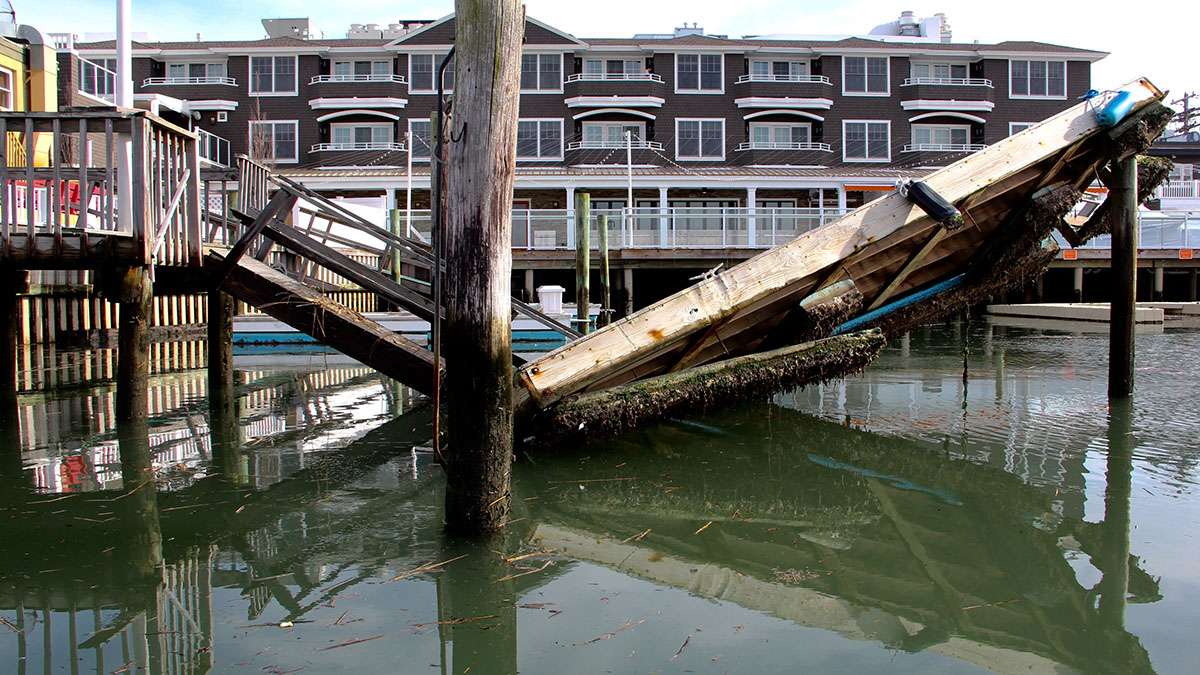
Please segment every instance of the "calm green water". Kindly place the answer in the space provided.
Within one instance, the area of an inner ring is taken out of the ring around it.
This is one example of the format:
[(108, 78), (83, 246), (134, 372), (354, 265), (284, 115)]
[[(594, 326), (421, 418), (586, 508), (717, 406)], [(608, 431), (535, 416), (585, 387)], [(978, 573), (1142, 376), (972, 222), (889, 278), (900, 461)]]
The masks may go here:
[(449, 540), (441, 530), (442, 476), (427, 452), (429, 419), (415, 397), (367, 370), (332, 358), (261, 356), (239, 361), (242, 399), (239, 420), (210, 420), (191, 345), (161, 355), (151, 384), (152, 412), (146, 428), (113, 428), (111, 352), (29, 354), (15, 424), (0, 426), (0, 672), (464, 673), (1085, 672), (1196, 672), (1200, 604), (1197, 381), (1200, 377), (1200, 331), (1139, 336), (1138, 396), (1131, 409), (1105, 403), (1105, 335), (1052, 333), (977, 323), (928, 328), (896, 344), (865, 375), (707, 416), (676, 420), (613, 441), (518, 459), (514, 519), (503, 536), (483, 543)]

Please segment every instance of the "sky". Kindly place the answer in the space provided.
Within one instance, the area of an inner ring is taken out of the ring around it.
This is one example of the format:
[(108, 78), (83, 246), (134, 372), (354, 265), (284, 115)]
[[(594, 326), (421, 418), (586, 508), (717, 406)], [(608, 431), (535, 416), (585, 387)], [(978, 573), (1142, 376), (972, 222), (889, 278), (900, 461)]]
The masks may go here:
[[(682, 23), (699, 23), (709, 33), (735, 36), (770, 33), (815, 34), (867, 33), (873, 26), (896, 19), (901, 10), (912, 9), (919, 17), (945, 12), (957, 42), (1019, 40), (1035, 40), (1109, 52), (1110, 56), (1093, 66), (1093, 85), (1097, 88), (1115, 87), (1143, 74), (1171, 93), (1170, 100), (1187, 91), (1200, 91), (1200, 68), (1195, 67), (1196, 28), (1200, 10), (1189, 0), (1172, 3), (1152, 2), (1142, 12), (1125, 2), (1055, 2), (1051, 0), (1009, 0), (994, 2), (937, 0), (931, 4), (871, 0), (605, 0), (600, 7), (576, 0), (526, 0), (527, 14), (577, 37), (628, 37), (635, 33), (666, 33)], [(453, 12), (452, 0), (339, 0), (331, 3), (312, 0), (204, 0), (133, 0), (133, 30), (148, 33), (158, 40), (188, 40), (200, 33), (205, 39), (255, 39), (263, 36), (260, 18), (308, 16), (325, 37), (343, 37), (350, 23), (389, 23), (404, 19), (437, 18)], [(114, 31), (115, 0), (12, 0), (20, 23), (30, 24), (46, 32)]]

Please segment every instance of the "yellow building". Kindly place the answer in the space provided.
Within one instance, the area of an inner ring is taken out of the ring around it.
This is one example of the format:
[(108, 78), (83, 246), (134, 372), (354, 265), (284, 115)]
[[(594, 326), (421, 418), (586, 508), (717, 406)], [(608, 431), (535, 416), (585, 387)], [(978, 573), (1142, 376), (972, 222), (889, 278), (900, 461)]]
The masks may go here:
[[(56, 49), (47, 43), (40, 32), (29, 26), (15, 26), (11, 24), (0, 24), (0, 111), (21, 111), (54, 112), (58, 110), (57, 65)], [(22, 133), (9, 131), (7, 139), (8, 166), (25, 166), (25, 139)], [(48, 166), (52, 139), (49, 134), (35, 134), (35, 166)]]

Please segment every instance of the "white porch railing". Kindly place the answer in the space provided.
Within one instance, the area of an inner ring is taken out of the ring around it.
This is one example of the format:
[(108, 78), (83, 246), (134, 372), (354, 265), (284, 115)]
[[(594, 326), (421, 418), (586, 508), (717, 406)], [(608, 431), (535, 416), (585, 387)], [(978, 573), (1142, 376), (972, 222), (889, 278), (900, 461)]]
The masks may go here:
[(333, 83), (343, 82), (348, 83), (388, 82), (389, 83), (404, 84), (408, 83), (402, 75), (390, 74), (324, 74), (311, 77), (310, 84)]
[(901, 153), (918, 152), (973, 152), (981, 150), (987, 146), (984, 144), (945, 144), (928, 143), (924, 144), (908, 144), (902, 147)]
[(194, 129), (198, 137), (198, 150), (200, 158), (220, 166), (227, 167), (231, 165), (230, 142), (226, 139), (202, 129)]
[[(1200, 247), (1200, 212), (1176, 211), (1140, 211), (1139, 216), (1139, 230), (1138, 249), (1187, 249)], [(1079, 248), (1088, 249), (1111, 249), (1111, 234), (1096, 237)], [(1061, 247), (1068, 248), (1065, 241), (1055, 232), (1055, 238)]]
[(79, 58), (79, 85), (80, 91), (91, 96), (111, 102), (115, 100), (115, 83), (116, 73), (101, 65), (84, 58)]
[(404, 143), (390, 142), (372, 142), (340, 143), (331, 142), (312, 145), (310, 152), (339, 151), (403, 151), (405, 147)]
[(809, 150), (816, 151), (831, 152), (831, 145), (826, 143), (812, 142), (797, 142), (793, 143), (785, 142), (743, 142), (737, 146), (736, 151), (760, 150)]
[(1171, 180), (1161, 185), (1156, 192), (1156, 196), (1161, 199), (1194, 199), (1200, 197), (1200, 181), (1194, 180)]
[(570, 75), (566, 78), (566, 83), (579, 82), (624, 81), (644, 81), (662, 83), (663, 79), (660, 75), (653, 73), (621, 73), (578, 73)]
[(567, 144), (566, 151), (581, 150), (600, 150), (613, 149), (618, 150), (625, 149), (629, 147), (633, 149), (649, 149), (661, 152), (665, 149), (662, 143), (649, 141), (637, 140), (633, 140), (631, 144), (623, 141), (575, 141)]
[(992, 87), (993, 83), (990, 79), (982, 78), (951, 78), (929, 77), (911, 77), (905, 79), (901, 86), (927, 85), (952, 86), (975, 86)]
[(187, 77), (177, 76), (175, 77), (155, 77), (145, 78), (143, 82), (143, 86), (161, 85), (215, 85), (236, 86), (237, 83), (233, 77), (219, 76)]
[(736, 83), (740, 84), (754, 82), (780, 82), (803, 83), (811, 83), (831, 85), (831, 81), (827, 76), (819, 75), (764, 74), (747, 74), (739, 77)]

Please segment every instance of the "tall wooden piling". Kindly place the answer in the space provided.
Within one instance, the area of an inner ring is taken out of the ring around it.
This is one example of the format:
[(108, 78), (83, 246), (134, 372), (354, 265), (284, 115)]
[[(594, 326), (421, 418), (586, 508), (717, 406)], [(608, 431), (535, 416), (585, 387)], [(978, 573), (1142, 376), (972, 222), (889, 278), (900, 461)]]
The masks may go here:
[(590, 282), (590, 194), (585, 192), (576, 193), (575, 213), (576, 275), (576, 328), (583, 334), (589, 333)]
[(118, 421), (128, 421), (145, 414), (148, 406), (149, 344), (149, 326), (152, 302), (152, 284), (150, 278), (150, 269), (146, 267), (129, 267), (118, 271), (113, 279), (115, 298), (119, 304), (116, 416)]
[(446, 408), (448, 423), (446, 522), (451, 530), (474, 533), (498, 530), (505, 523), (509, 509), (513, 429), (510, 277), (511, 273), (511, 200), (514, 181), (520, 69), (525, 17), (520, 0), (456, 0), (456, 57), (454, 110), (450, 126), (446, 180), (445, 254), (446, 278), (444, 347)]
[(15, 424), (17, 378), (17, 340), (19, 328), (19, 299), (17, 294), (27, 290), (27, 272), (2, 272), (0, 276), (0, 426)]
[(602, 327), (610, 324), (612, 317), (612, 311), (610, 287), (610, 269), (609, 248), (608, 215), (601, 214), (598, 218), (598, 231), (600, 262), (599, 286), (601, 299), (601, 312), (597, 324)]
[(232, 296), (218, 289), (211, 289), (207, 295), (208, 307), (208, 386), (210, 409), (215, 413), (226, 412), (232, 408), (234, 400), (233, 377), (233, 322), (235, 311), (235, 301)]
[(1112, 294), (1110, 312), (1109, 398), (1123, 398), (1131, 395), (1134, 387), (1134, 338), (1136, 302), (1137, 238), (1137, 158), (1130, 157), (1116, 163), (1114, 167), (1115, 185), (1110, 186), (1109, 199), (1115, 200), (1111, 227), (1112, 233), (1111, 265), (1112, 277)]

